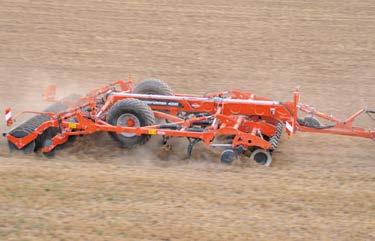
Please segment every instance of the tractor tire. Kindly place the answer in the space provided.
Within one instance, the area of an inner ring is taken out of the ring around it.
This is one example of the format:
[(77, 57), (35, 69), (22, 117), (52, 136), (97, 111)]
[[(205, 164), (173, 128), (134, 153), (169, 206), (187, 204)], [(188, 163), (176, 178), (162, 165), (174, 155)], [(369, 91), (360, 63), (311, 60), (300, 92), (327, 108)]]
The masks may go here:
[(145, 80), (142, 82), (136, 85), (132, 93), (141, 94), (161, 95), (166, 95), (170, 96), (173, 95), (173, 92), (169, 86), (164, 82), (160, 80), (156, 79), (148, 79), (150, 80)]
[[(133, 93), (140, 94), (163, 95), (170, 96), (174, 95), (172, 90), (171, 89), (168, 84), (161, 80), (155, 79), (148, 79), (150, 80), (145, 80), (135, 86)], [(169, 123), (168, 122), (167, 120), (166, 120), (158, 119), (156, 120), (157, 124)], [(163, 112), (167, 112), (165, 111), (160, 111)]]
[[(112, 106), (108, 112), (108, 116), (107, 121), (110, 125), (117, 126), (130, 126), (128, 123), (123, 123), (130, 120), (134, 123), (133, 127), (149, 126), (155, 124), (155, 118), (153, 113), (149, 106), (143, 102), (137, 99), (125, 99), (118, 102)], [(150, 139), (150, 135), (142, 135), (138, 136), (134, 134), (130, 133), (123, 133), (109, 132), (109, 134), (113, 139), (119, 143), (121, 147), (129, 149), (137, 145), (143, 145)]]

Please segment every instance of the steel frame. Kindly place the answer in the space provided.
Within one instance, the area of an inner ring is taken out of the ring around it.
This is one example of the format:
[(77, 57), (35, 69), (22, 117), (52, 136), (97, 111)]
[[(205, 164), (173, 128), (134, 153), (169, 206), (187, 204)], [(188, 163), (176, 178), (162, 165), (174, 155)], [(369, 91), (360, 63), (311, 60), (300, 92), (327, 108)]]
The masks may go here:
[[(375, 140), (375, 131), (368, 130), (352, 125), (356, 118), (368, 110), (362, 109), (354, 114), (343, 122), (329, 115), (316, 111), (312, 107), (299, 103), (300, 95), (298, 90), (294, 91), (293, 100), (286, 102), (274, 101), (263, 97), (259, 97), (250, 92), (232, 91), (213, 93), (202, 96), (179, 94), (173, 96), (136, 94), (132, 93), (133, 87), (132, 82), (121, 80), (92, 91), (80, 100), (78, 104), (74, 104), (66, 111), (56, 114), (48, 112), (38, 112), (24, 111), (7, 121), (10, 125), (21, 115), (26, 113), (43, 114), (51, 116), (50, 120), (45, 122), (28, 135), (22, 138), (17, 138), (8, 133), (5, 138), (21, 149), (40, 135), (47, 129), (51, 127), (59, 128), (60, 133), (53, 137), (51, 145), (42, 148), (42, 152), (48, 153), (57, 146), (67, 142), (70, 136), (88, 135), (97, 132), (114, 132), (119, 133), (124, 132), (133, 133), (137, 135), (159, 135), (169, 137), (183, 137), (200, 140), (207, 145), (213, 145), (215, 138), (219, 136), (234, 136), (231, 145), (234, 148), (241, 147), (245, 149), (252, 147), (260, 148), (266, 150), (272, 150), (272, 144), (268, 139), (276, 134), (276, 125), (281, 122), (285, 127), (287, 134), (291, 135), (297, 131), (316, 133), (322, 133), (344, 135), (367, 138)], [(108, 111), (116, 102), (131, 98), (142, 100), (150, 106), (156, 118), (167, 120), (169, 126), (176, 125), (182, 127), (178, 130), (162, 128), (162, 124), (139, 127), (126, 127), (109, 125), (106, 121)], [(301, 125), (298, 121), (300, 111), (334, 123), (334, 125), (323, 128), (314, 128)], [(196, 123), (209, 120), (213, 121), (200, 132), (192, 131), (190, 127)], [(55, 101), (51, 94), (46, 94), (48, 101)], [(189, 113), (190, 117), (181, 118), (180, 113)], [(203, 114), (203, 116), (195, 116), (195, 114)], [(8, 107), (7, 113), (11, 112)], [(54, 88), (49, 88), (54, 92)]]

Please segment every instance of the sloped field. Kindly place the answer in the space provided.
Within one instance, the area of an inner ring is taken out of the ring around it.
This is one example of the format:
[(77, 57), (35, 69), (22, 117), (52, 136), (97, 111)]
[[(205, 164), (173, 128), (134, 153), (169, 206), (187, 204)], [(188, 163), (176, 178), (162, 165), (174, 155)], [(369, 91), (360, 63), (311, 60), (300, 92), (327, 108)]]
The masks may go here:
[[(154, 77), (166, 80), (176, 92), (199, 93), (234, 88), (250, 90), (258, 94), (282, 100), (290, 99), (294, 88), (300, 85), (303, 102), (313, 104), (319, 109), (343, 118), (364, 105), (375, 108), (375, 6), (372, 1), (242, 1), (72, 1), (19, 1), (1, 0), (0, 5), (0, 109), (11, 105), (16, 112), (26, 109), (39, 110), (49, 104), (42, 103), (40, 93), (49, 82), (58, 84), (61, 96), (73, 92), (84, 93), (90, 89), (119, 78), (127, 79), (129, 71), (136, 80)], [(4, 140), (0, 141), (0, 240), (351, 240), (375, 240), (375, 148), (373, 141), (344, 137), (316, 135), (299, 133), (292, 138), (285, 137), (274, 157), (273, 168), (264, 168), (243, 160), (230, 167), (219, 166), (217, 155), (198, 149), (190, 161), (183, 160), (185, 149), (184, 141), (177, 141), (168, 161), (160, 160), (155, 154), (158, 150), (158, 139), (143, 147), (132, 151), (119, 150), (106, 134), (81, 138), (76, 145), (63, 150), (55, 159), (47, 160), (38, 155), (9, 155)], [(374, 127), (374, 122), (364, 118), (360, 124)], [(1, 131), (7, 130), (2, 122)]]

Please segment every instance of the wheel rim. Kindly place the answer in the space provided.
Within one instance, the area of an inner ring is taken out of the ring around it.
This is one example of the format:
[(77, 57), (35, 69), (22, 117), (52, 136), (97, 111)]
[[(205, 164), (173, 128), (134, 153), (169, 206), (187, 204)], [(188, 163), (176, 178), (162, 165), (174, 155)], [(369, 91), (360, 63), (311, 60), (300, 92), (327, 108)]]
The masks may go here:
[(229, 165), (230, 164), (235, 160), (236, 156), (235, 152), (233, 150), (229, 149), (225, 150), (224, 150), (221, 155), (221, 163)]
[(268, 158), (266, 154), (262, 153), (258, 153), (254, 156), (254, 160), (258, 163), (263, 165), (266, 164)]
[(260, 149), (256, 149), (258, 150), (253, 151), (250, 157), (251, 159), (255, 161), (259, 164), (266, 166), (270, 166), (272, 162), (272, 158), (271, 154), (267, 151)]
[[(130, 127), (140, 127), (140, 122), (138, 118), (134, 115), (130, 113), (127, 113), (120, 115), (116, 123), (117, 126)], [(123, 133), (119, 133), (119, 135), (126, 137), (133, 137), (137, 135), (133, 133), (121, 132)]]

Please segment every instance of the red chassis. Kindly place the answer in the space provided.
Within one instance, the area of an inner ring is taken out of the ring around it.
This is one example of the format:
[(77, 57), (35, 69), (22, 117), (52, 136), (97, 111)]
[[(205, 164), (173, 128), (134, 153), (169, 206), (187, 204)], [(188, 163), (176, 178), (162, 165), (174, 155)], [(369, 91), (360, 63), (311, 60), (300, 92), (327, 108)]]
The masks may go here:
[[(261, 164), (268, 165), (272, 162), (271, 153), (277, 148), (283, 129), (290, 135), (298, 131), (346, 135), (367, 138), (375, 140), (375, 131), (353, 126), (353, 121), (362, 113), (373, 114), (373, 111), (362, 109), (343, 122), (330, 116), (316, 111), (311, 107), (299, 103), (300, 95), (298, 89), (294, 93), (293, 100), (286, 102), (275, 101), (257, 96), (250, 92), (230, 91), (197, 96), (178, 94), (171, 95), (157, 94), (153, 91), (134, 91), (132, 81), (118, 81), (95, 90), (75, 101), (64, 101), (70, 108), (59, 112), (31, 112), (49, 117), (24, 135), (13, 135), (11, 131), (5, 134), (10, 144), (17, 149), (22, 149), (34, 142), (48, 130), (52, 128), (57, 130), (54, 134), (44, 138), (40, 147), (43, 153), (49, 153), (57, 147), (68, 141), (70, 137), (90, 134), (101, 131), (112, 133), (118, 141), (138, 138), (135, 144), (143, 144), (139, 137), (158, 135), (163, 136), (164, 141), (171, 137), (185, 137), (189, 139), (189, 145), (188, 154), (190, 155), (194, 144), (200, 141), (212, 147), (225, 147), (226, 149), (222, 154), (222, 162), (231, 163), (237, 155), (247, 152), (252, 152), (251, 157)], [(141, 109), (148, 113), (146, 107), (151, 111), (151, 117), (165, 122), (157, 124), (153, 122), (142, 121), (143, 112), (140, 116), (131, 110), (127, 112), (117, 103), (124, 102), (143, 105)], [(118, 119), (114, 122), (108, 121), (109, 115), (119, 112), (113, 108), (120, 108), (122, 120)], [(158, 90), (166, 85), (163, 81), (150, 80), (154, 87)], [(327, 126), (323, 126), (313, 116), (332, 122), (334, 124)], [(14, 119), (9, 116), (10, 110), (9, 107), (6, 111), (8, 125), (13, 124)], [(298, 116), (299, 111), (309, 115), (303, 119)], [(50, 101), (54, 98), (48, 94), (44, 97)], [(129, 101), (136, 99), (137, 103)], [(32, 150), (36, 149), (34, 144)]]

